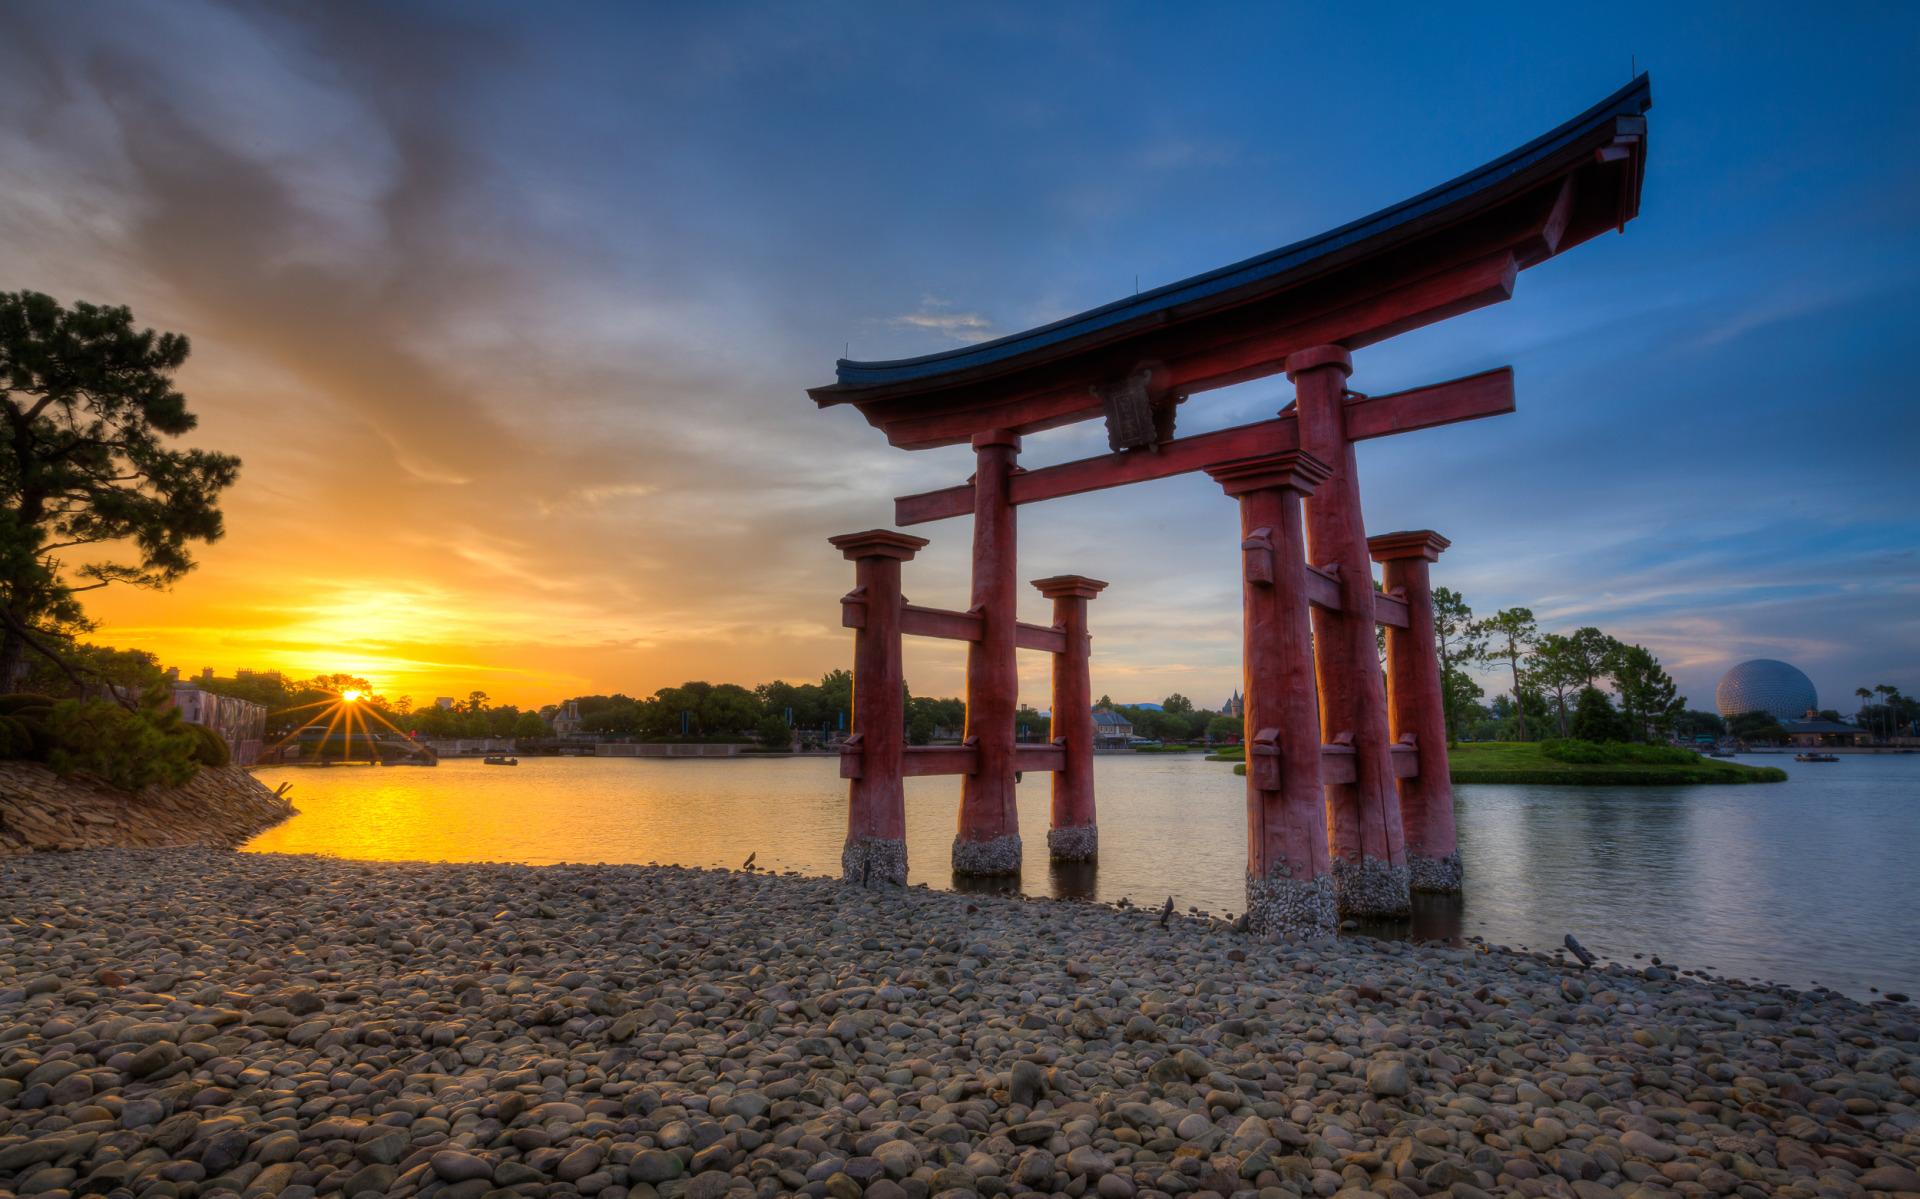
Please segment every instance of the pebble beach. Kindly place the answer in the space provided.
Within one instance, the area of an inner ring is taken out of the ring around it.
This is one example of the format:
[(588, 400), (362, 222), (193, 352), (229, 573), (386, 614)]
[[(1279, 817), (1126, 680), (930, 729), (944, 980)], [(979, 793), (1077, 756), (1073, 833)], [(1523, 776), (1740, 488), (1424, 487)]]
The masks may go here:
[(172, 1196), (727, 1196), (1192, 1195), (1828, 1196), (1920, 1193), (1920, 1014), (1910, 1005), (1740, 984), (1662, 967), (1595, 966), (1485, 946), (1423, 946), (1361, 938), (1267, 945), (1218, 921), (1084, 903), (851, 887), (833, 880), (661, 867), (389, 864), (178, 848), (37, 854), (0, 861), (0, 1194)]

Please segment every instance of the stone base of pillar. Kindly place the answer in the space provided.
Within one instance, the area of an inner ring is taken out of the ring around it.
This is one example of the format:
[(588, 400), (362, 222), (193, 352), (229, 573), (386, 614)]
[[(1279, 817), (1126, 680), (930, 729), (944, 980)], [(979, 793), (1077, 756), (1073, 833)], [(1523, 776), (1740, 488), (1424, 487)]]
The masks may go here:
[(1267, 938), (1307, 938), (1330, 935), (1336, 931), (1338, 921), (1333, 882), (1328, 876), (1321, 876), (1306, 880), (1296, 880), (1277, 869), (1264, 880), (1249, 872), (1247, 879), (1247, 926), (1255, 935)]
[(1410, 912), (1410, 883), (1408, 866), (1396, 866), (1380, 859), (1363, 858), (1356, 862), (1337, 859), (1333, 862), (1333, 878), (1339, 913), (1343, 916), (1368, 917), (1385, 917), (1404, 916)]
[(1017, 833), (982, 842), (955, 838), (952, 849), (952, 869), (955, 874), (987, 877), (1017, 875), (1021, 872), (1022, 858), (1022, 841)]
[(1090, 826), (1049, 829), (1047, 838), (1050, 859), (1055, 861), (1082, 862), (1097, 860), (1097, 826)]
[(1409, 856), (1409, 868), (1410, 886), (1413, 891), (1450, 894), (1460, 894), (1463, 888), (1463, 868), (1458, 851), (1443, 857), (1436, 858), (1415, 854)]
[(904, 840), (880, 839), (846, 843), (842, 854), (843, 880), (863, 886), (905, 886), (907, 881), (907, 850)]

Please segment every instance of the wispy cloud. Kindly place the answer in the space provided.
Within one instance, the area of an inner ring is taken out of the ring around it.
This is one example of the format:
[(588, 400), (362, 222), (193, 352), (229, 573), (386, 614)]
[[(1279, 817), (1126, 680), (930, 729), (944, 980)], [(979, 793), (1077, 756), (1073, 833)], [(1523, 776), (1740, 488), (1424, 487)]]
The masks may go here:
[(973, 343), (989, 340), (997, 335), (992, 321), (977, 312), (956, 310), (951, 302), (929, 296), (923, 298), (918, 311), (886, 318), (884, 323), (893, 328), (931, 331), (961, 343)]

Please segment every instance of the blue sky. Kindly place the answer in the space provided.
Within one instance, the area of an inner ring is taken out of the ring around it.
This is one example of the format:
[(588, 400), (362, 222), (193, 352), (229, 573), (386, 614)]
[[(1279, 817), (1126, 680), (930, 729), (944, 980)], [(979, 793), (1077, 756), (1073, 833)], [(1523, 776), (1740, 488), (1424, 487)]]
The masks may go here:
[[(895, 452), (850, 409), (816, 412), (802, 389), (830, 380), (834, 358), (919, 354), (1027, 327), (1307, 236), (1413, 194), (1525, 142), (1647, 70), (1654, 81), (1647, 177), (1639, 220), (1522, 275), (1513, 301), (1358, 353), (1354, 387), (1378, 393), (1512, 363), (1519, 382), (1515, 415), (1363, 445), (1360, 466), (1370, 528), (1434, 527), (1455, 541), (1436, 573), (1483, 611), (1525, 603), (1553, 630), (1591, 623), (1656, 649), (1700, 708), (1726, 665), (1756, 655), (1795, 661), (1843, 711), (1862, 683), (1920, 689), (1920, 428), (1908, 366), (1920, 302), (1920, 10), (1904, 7), (1697, 6), (695, 5), (91, 6), (24, 3), (0, 13), (0, 286), (132, 304), (139, 318), (195, 337), (187, 390), (204, 416), (202, 439), (247, 458), (225, 540), (172, 596), (103, 600), (107, 639), (153, 643), (184, 665), (358, 665), (415, 694), (471, 683), (525, 701), (576, 691), (814, 675), (849, 656), (834, 601), (850, 578), (824, 537), (889, 521), (891, 496), (964, 479), (965, 451)], [(1097, 692), (1151, 700), (1177, 689), (1213, 706), (1238, 683), (1237, 545), (1232, 505), (1201, 477), (1023, 509), (1021, 555), (1027, 578), (1078, 570), (1113, 582), (1093, 608)], [(916, 602), (964, 604), (965, 520), (921, 528), (935, 544), (907, 573)], [(1262, 418), (1289, 399), (1277, 379), (1199, 396), (1182, 411), (1183, 432)], [(957, 693), (960, 654), (916, 645), (907, 662), (916, 692)], [(1088, 425), (1029, 439), (1029, 465), (1097, 451), (1100, 430)], [(1034, 660), (1023, 697), (1045, 704), (1044, 662)]]

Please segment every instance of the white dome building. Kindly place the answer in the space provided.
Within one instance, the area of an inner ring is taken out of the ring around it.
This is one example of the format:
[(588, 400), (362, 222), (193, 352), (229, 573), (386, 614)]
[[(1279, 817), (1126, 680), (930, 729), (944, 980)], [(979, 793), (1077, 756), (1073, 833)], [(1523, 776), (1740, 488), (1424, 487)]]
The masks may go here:
[(1769, 659), (1756, 659), (1740, 663), (1728, 671), (1718, 683), (1715, 693), (1716, 708), (1722, 717), (1729, 718), (1747, 712), (1757, 711), (1769, 713), (1783, 723), (1800, 720), (1818, 708), (1816, 690), (1810, 678), (1797, 668), (1785, 662)]

